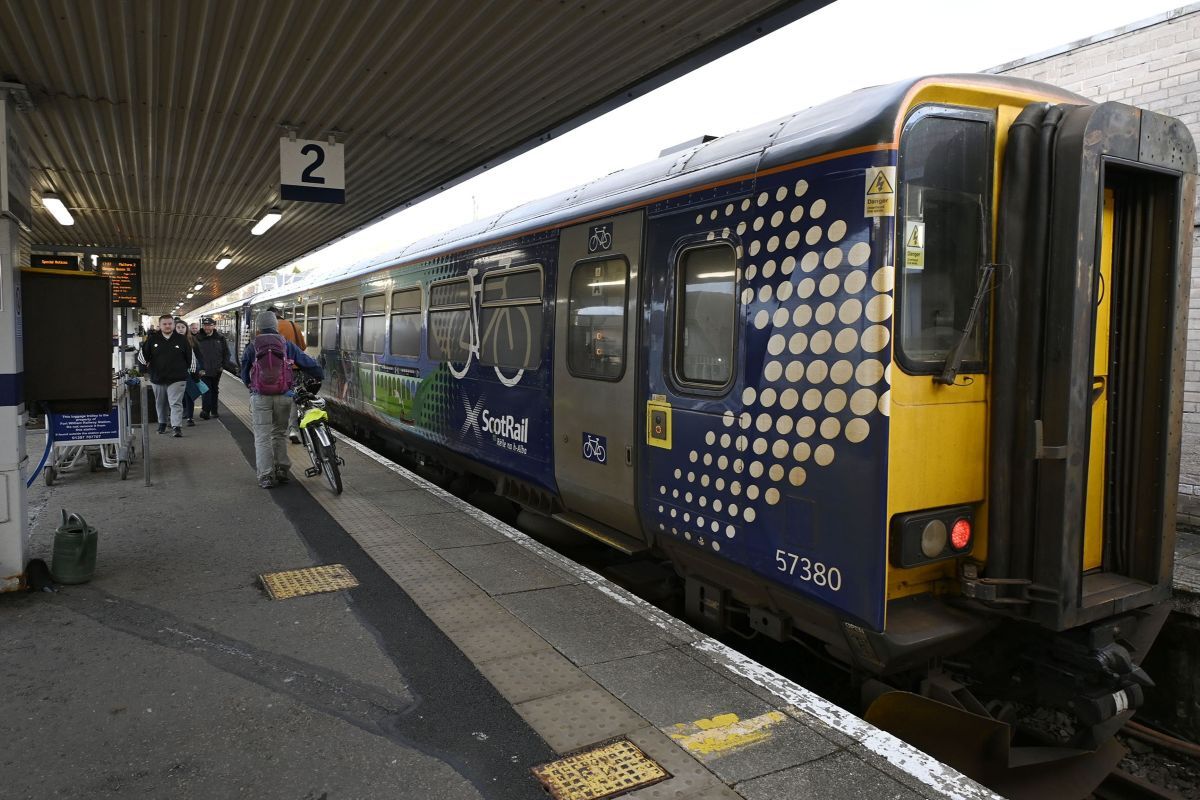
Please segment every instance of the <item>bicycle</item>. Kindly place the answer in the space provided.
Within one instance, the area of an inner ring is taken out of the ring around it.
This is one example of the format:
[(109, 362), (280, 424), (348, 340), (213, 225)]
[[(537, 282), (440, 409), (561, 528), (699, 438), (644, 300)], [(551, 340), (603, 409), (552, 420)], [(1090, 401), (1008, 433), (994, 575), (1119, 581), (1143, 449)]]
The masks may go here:
[(325, 400), (316, 396), (316, 388), (310, 388), (311, 384), (298, 386), (293, 392), (293, 400), (297, 407), (301, 440), (313, 465), (305, 470), (306, 478), (324, 474), (327, 483), (335, 494), (341, 494), (343, 489), (340, 467), (345, 461), (336, 454), (336, 443), (328, 422), (328, 413), (325, 409)]

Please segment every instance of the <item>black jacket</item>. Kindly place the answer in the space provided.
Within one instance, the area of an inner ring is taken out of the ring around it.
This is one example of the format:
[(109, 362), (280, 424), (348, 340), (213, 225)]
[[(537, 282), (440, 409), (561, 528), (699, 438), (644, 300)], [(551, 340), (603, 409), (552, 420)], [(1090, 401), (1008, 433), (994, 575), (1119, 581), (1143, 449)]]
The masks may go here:
[(155, 332), (148, 336), (139, 355), (139, 362), (148, 366), (151, 382), (161, 385), (187, 380), (189, 372), (194, 372), (199, 368), (194, 354), (188, 343), (186, 336), (175, 333), (168, 337), (164, 337), (161, 332)]
[(196, 338), (197, 348), (199, 352), (200, 366), (208, 376), (215, 376), (220, 374), (227, 362), (231, 360), (231, 352), (226, 339), (220, 332), (215, 330), (211, 335), (206, 335), (202, 330)]

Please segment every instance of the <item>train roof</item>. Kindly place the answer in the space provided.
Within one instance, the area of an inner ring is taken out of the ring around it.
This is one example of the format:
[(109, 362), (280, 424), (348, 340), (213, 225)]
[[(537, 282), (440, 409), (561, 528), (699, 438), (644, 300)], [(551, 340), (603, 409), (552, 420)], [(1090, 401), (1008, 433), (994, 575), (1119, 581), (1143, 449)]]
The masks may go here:
[(523, 204), (502, 213), (440, 233), (350, 265), (336, 273), (261, 293), (253, 298), (253, 303), (305, 293), (309, 289), (346, 280), (384, 268), (425, 260), (443, 254), (518, 235), (616, 208), (637, 204), (699, 184), (707, 184), (832, 153), (895, 142), (899, 118), (917, 90), (930, 85), (948, 84), (1072, 104), (1091, 105), (1090, 99), (1043, 83), (1017, 78), (984, 74), (946, 74), (914, 78), (886, 85), (869, 87), (778, 119), (665, 154), (645, 164), (621, 170), (576, 187)]

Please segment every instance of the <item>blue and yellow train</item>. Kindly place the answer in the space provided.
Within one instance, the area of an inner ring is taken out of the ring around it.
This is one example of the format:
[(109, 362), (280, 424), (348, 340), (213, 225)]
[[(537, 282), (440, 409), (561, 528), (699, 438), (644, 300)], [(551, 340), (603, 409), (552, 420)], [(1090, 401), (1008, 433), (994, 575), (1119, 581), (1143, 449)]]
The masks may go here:
[(860, 671), (980, 714), (994, 698), (1064, 709), (1092, 739), (1129, 717), (1148, 681), (1137, 665), (1161, 625), (1170, 588), (1195, 153), (1187, 128), (1168, 117), (1022, 80), (980, 75), (946, 75), (871, 88), (752, 129), (664, 152), (658, 159), (415, 244), (320, 284), (263, 294), (225, 316), (232, 331), (272, 302), (307, 331), (309, 352), (324, 361), (331, 409), (348, 424), (390, 436), (422, 457), (490, 481), (500, 496), (628, 552), (651, 551), (669, 559), (685, 582), (688, 614), (703, 626), (813, 644)]

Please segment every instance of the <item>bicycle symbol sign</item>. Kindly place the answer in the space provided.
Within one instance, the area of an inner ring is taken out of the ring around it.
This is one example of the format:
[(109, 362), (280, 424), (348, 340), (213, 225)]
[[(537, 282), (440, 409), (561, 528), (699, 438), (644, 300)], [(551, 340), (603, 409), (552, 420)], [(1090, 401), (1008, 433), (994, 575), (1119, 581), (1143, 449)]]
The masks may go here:
[(587, 432), (583, 432), (582, 454), (584, 459), (603, 464), (607, 463), (606, 437), (592, 434)]
[(588, 254), (609, 250), (612, 245), (612, 222), (594, 226), (589, 229), (588, 248)]

